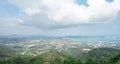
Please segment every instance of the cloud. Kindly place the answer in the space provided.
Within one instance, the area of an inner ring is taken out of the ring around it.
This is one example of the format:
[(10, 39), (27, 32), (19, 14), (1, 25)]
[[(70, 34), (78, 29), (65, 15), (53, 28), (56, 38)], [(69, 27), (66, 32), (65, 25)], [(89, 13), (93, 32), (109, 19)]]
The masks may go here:
[(116, 18), (117, 15), (120, 10), (120, 0), (113, 0), (113, 2), (109, 2), (105, 0), (87, 0), (87, 2), (88, 6), (84, 5), (77, 4), (76, 0), (30, 0), (32, 1), (28, 0), (9, 0), (12, 4), (16, 5), (21, 11), (28, 15), (28, 16), (27, 20), (25, 17), (23, 24), (23, 25), (27, 25), (40, 27), (45, 28), (55, 28), (53, 27), (58, 28), (74, 26), (82, 24), (98, 23), (102, 23), (110, 21), (115, 18)]
[(23, 20), (16, 18), (0, 18), (0, 28), (3, 27), (15, 27), (15, 26), (23, 23)]

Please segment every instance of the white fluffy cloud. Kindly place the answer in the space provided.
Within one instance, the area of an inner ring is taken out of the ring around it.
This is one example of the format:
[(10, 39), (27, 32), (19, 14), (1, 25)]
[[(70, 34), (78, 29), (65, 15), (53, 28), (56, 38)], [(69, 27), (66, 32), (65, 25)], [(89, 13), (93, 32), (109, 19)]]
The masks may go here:
[(56, 26), (57, 27), (62, 27), (71, 26), (87, 23), (98, 23), (107, 22), (115, 18), (120, 10), (120, 0), (113, 0), (113, 2), (109, 2), (105, 0), (87, 0), (87, 2), (88, 6), (82, 5), (77, 4), (76, 1), (77, 0), (10, 0), (11, 3), (15, 5), (23, 12), (28, 15), (29, 19), (25, 19), (24, 22), (24, 24), (29, 25), (42, 27), (49, 28), (47, 27), (52, 27)]
[(3, 27), (15, 27), (15, 26), (23, 23), (24, 21), (20, 19), (16, 18), (0, 18), (0, 28)]

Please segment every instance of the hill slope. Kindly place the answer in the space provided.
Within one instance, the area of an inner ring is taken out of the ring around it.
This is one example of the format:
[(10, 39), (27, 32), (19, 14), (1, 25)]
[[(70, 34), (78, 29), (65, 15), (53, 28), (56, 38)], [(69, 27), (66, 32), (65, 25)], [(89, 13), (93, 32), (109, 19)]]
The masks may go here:
[(94, 49), (88, 52), (89, 53), (82, 54), (85, 56), (83, 57), (90, 58), (101, 58), (112, 57), (119, 54), (120, 52), (120, 50), (115, 49), (111, 48), (97, 48), (95, 49)]
[(14, 55), (14, 50), (13, 50), (9, 47), (3, 46), (5, 45), (0, 45), (0, 57), (6, 57)]

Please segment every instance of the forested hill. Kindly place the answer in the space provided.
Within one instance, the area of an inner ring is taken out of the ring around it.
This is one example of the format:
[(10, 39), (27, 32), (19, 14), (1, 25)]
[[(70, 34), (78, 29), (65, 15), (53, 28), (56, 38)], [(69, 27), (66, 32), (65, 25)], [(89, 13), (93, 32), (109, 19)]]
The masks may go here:
[(0, 45), (0, 57), (9, 57), (14, 55), (15, 54), (13, 49), (12, 49), (9, 47), (3, 46), (5, 45)]
[(83, 57), (90, 58), (105, 58), (112, 57), (119, 54), (120, 52), (120, 50), (115, 49), (111, 48), (106, 48), (108, 47), (104, 48), (96, 48), (92, 50), (87, 53), (83, 54), (85, 56)]
[(114, 56), (110, 58), (105, 58), (97, 59), (99, 58), (93, 59), (95, 58), (88, 58), (90, 59), (86, 58), (74, 58), (70, 56), (66, 56), (58, 52), (52, 51), (48, 52), (46, 52), (46, 53), (35, 56), (18, 56), (10, 57), (6, 58), (8, 57), (4, 58), (0, 58), (0, 64), (120, 64), (120, 54)]

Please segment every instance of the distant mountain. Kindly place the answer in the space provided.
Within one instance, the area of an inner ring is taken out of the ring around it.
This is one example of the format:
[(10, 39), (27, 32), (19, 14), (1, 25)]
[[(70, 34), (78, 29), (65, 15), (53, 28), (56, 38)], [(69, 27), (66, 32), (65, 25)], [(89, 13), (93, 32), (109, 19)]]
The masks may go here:
[(23, 41), (30, 40), (43, 39), (47, 39), (45, 40), (50, 39), (65, 39), (78, 41), (89, 42), (99, 42), (112, 43), (120, 43), (120, 36), (118, 35), (103, 36), (53, 36), (39, 35), (18, 35), (15, 34), (11, 35), (0, 35), (0, 43), (17, 43)]

